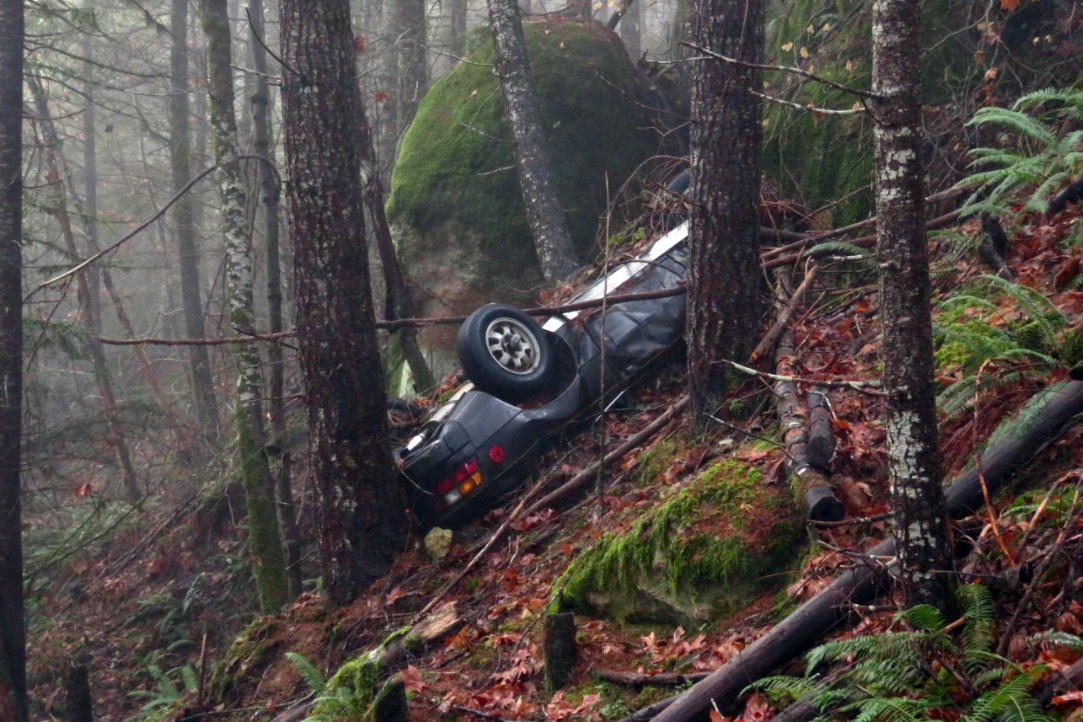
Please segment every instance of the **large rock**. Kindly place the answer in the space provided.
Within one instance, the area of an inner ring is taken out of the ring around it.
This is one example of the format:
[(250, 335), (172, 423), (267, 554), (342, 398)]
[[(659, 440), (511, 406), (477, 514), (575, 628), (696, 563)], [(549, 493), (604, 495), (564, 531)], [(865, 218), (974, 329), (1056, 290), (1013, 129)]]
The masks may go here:
[(604, 536), (568, 569), (561, 604), (583, 614), (609, 617), (623, 622), (679, 624), (691, 629), (729, 615), (745, 606), (760, 594), (782, 584), (786, 577), (781, 572), (797, 568), (804, 551), (801, 541), (801, 521), (787, 485), (763, 483), (759, 470), (734, 460), (719, 461), (624, 533)]
[[(486, 40), (429, 90), (404, 138), (392, 178), (388, 214), (409, 276), (425, 290), (415, 295), (420, 315), (447, 315), (449, 306), (465, 314), (489, 300), (521, 302), (532, 296), (542, 280), (525, 216), (499, 82), (493, 66), (492, 41)], [(617, 35), (596, 22), (561, 18), (523, 23), (544, 128), (548, 133), (557, 189), (582, 261), (591, 261), (599, 219), (606, 214), (607, 180), (611, 197), (644, 159), (656, 152), (660, 135), (651, 130), (649, 81), (631, 64)], [(451, 349), (455, 327), (428, 328), (421, 339), (428, 348)], [(447, 369), (437, 357), (437, 373)]]

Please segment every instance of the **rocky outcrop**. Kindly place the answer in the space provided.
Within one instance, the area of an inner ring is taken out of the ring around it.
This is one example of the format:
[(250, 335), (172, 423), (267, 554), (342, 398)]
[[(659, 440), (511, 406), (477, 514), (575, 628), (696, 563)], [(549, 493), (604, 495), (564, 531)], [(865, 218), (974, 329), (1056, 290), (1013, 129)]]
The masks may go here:
[(765, 484), (758, 469), (735, 460), (723, 460), (710, 467), (675, 495), (624, 532), (605, 536), (569, 568), (564, 583), (561, 604), (575, 611), (631, 623), (661, 623), (695, 628), (735, 612), (763, 593), (784, 583), (784, 571), (799, 568), (802, 552), (800, 518), (789, 490), (783, 484)]
[[(455, 68), (432, 86), (405, 136), (392, 178), (388, 213), (408, 276), (421, 290), (415, 294), (421, 315), (448, 315), (450, 307), (463, 314), (488, 301), (520, 302), (532, 296), (542, 281), (521, 197), (499, 83), (492, 66), (492, 43), (486, 39)], [(630, 62), (617, 35), (598, 23), (564, 17), (523, 23), (543, 123), (550, 141), (556, 185), (581, 261), (591, 261), (600, 217), (604, 217), (607, 201), (642, 161), (657, 151), (660, 135), (651, 130), (652, 93), (649, 81)], [(451, 351), (455, 327), (426, 329), (421, 342), (430, 349)], [(437, 357), (436, 372), (447, 370)]]

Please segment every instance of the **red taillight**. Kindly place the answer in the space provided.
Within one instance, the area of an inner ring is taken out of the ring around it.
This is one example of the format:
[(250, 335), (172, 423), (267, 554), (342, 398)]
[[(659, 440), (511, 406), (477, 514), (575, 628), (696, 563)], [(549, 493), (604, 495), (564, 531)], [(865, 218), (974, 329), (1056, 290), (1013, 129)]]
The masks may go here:
[(497, 444), (489, 448), (488, 454), (490, 461), (495, 464), (503, 463), (505, 459), (505, 452), (503, 448)]
[(441, 495), (447, 494), (462, 482), (477, 471), (478, 467), (476, 459), (471, 459), (439, 482), (436, 487), (437, 493)]

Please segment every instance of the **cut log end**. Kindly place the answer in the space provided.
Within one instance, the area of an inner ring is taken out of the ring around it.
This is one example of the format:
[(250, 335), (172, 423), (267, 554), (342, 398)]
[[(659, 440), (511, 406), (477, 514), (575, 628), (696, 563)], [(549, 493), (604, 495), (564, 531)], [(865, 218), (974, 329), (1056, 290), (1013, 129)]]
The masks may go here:
[(816, 485), (807, 489), (803, 496), (803, 501), (808, 511), (808, 518), (812, 521), (823, 521), (832, 522), (841, 521), (845, 515), (845, 509), (843, 505), (835, 496), (831, 488), (823, 485)]

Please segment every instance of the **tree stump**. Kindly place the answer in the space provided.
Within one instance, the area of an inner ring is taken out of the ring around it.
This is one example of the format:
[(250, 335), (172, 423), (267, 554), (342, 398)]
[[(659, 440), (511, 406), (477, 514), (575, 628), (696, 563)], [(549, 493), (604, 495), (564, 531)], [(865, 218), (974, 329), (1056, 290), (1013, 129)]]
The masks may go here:
[(570, 613), (558, 613), (545, 616), (544, 656), (546, 689), (550, 692), (554, 692), (564, 687), (571, 678), (575, 659), (576, 648), (574, 615)]
[(64, 718), (65, 722), (91, 722), (93, 718), (91, 694), (89, 684), (89, 674), (87, 666), (83, 664), (76, 664), (69, 671), (65, 679), (66, 707)]
[(408, 722), (409, 718), (405, 686), (401, 675), (396, 674), (385, 683), (373, 702), (368, 717), (375, 722)]

